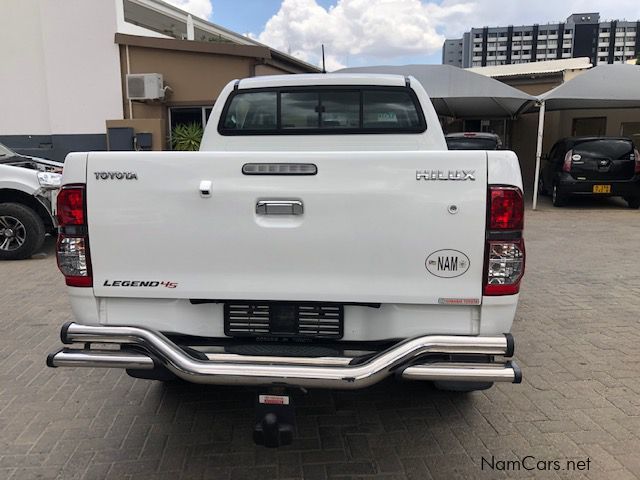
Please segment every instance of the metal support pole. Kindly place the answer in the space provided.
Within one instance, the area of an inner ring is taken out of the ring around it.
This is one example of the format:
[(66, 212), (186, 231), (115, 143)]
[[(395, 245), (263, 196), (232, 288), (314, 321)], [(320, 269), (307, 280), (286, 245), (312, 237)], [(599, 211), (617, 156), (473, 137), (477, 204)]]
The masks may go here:
[(538, 192), (538, 188), (540, 172), (540, 165), (542, 153), (542, 146), (544, 129), (545, 111), (545, 102), (541, 101), (540, 105), (539, 114), (539, 118), (537, 136), (536, 156), (535, 177), (533, 189), (533, 203), (532, 207), (535, 211), (537, 207)]

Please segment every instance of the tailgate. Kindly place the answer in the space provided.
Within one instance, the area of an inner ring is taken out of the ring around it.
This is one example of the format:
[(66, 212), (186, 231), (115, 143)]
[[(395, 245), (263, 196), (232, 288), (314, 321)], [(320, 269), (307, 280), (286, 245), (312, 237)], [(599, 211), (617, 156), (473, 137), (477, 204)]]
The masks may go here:
[(604, 181), (627, 180), (634, 176), (635, 164), (634, 146), (630, 140), (603, 138), (579, 142), (573, 148), (571, 174), (575, 177), (593, 181)]
[[(89, 153), (87, 173), (87, 208), (95, 295), (101, 296), (162, 298), (272, 300), (438, 304), (450, 298), (479, 303), (482, 293), (487, 177), (487, 152), (384, 152), (209, 152)], [(248, 163), (289, 163), (315, 164), (317, 175), (244, 175), (241, 167)], [(417, 170), (462, 176), (461, 171), (474, 171), (475, 180), (417, 180)], [(262, 202), (289, 202), (302, 206), (302, 214), (273, 214), (279, 207), (257, 207)], [(202, 197), (199, 188), (202, 181), (211, 181), (211, 197)]]

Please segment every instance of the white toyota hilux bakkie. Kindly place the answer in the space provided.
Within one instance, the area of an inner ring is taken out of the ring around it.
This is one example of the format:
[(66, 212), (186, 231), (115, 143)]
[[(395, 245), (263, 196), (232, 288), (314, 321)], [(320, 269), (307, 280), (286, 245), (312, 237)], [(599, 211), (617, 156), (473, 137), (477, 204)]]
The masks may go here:
[(93, 152), (68, 155), (56, 207), (60, 233), (57, 249), (58, 266), (66, 278), (74, 319), (62, 327), (61, 340), (69, 346), (47, 356), (50, 367), (121, 367), (134, 377), (166, 381), (178, 379), (205, 384), (255, 386), (260, 395), (254, 440), (269, 447), (290, 443), (293, 431), (290, 392), (308, 388), (361, 389), (394, 375), (398, 380), (435, 382), (436, 388), (465, 391), (487, 388), (495, 382), (521, 382), (521, 372), (513, 360), (514, 340), (509, 333), (514, 319), (525, 261), (522, 182), (518, 159), (511, 151), (448, 151), (438, 117), (423, 86), (414, 78), (392, 75), (312, 74), (250, 78), (231, 82), (222, 90), (210, 116), (199, 152)]

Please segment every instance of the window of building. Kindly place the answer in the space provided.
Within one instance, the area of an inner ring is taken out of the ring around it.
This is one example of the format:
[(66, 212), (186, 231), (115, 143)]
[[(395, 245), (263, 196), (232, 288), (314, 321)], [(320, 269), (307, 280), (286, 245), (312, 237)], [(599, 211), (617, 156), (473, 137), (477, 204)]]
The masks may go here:
[(482, 34), (480, 33), (475, 33), (474, 36), (475, 39), (480, 39), (482, 38)]
[(606, 133), (606, 117), (585, 117), (583, 118), (574, 118), (572, 128), (572, 136), (604, 136)]
[(531, 36), (531, 33), (533, 32), (529, 31), (525, 31), (524, 34), (524, 36)]
[(636, 32), (636, 27), (627, 27), (627, 33), (632, 33)]
[(602, 33), (608, 33), (610, 32), (610, 28), (604, 27), (606, 28), (601, 28), (600, 31)]
[(623, 27), (617, 27), (616, 30), (617, 33), (624, 32), (625, 30), (625, 28)]
[(569, 29), (565, 29), (564, 32), (565, 35), (570, 35), (572, 32), (573, 31)]
[(171, 107), (168, 109), (169, 115), (169, 138), (170, 138), (175, 127), (181, 125), (196, 124), (204, 129), (204, 128), (212, 110), (212, 106), (196, 106), (194, 107)]
[(524, 55), (530, 55), (531, 51), (532, 50), (523, 50), (522, 53)]
[(563, 53), (571, 53), (571, 48), (563, 48)]
[(622, 122), (621, 125), (621, 136), (631, 137), (635, 144), (636, 145), (640, 145), (640, 122)]
[(549, 30), (549, 35), (555, 35), (557, 34), (557, 30)]

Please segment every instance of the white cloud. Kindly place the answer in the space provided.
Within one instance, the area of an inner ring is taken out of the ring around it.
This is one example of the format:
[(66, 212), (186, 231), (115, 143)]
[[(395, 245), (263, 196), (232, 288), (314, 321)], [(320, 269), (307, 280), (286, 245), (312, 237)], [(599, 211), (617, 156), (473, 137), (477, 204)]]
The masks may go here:
[(204, 19), (208, 19), (211, 15), (212, 11), (212, 6), (210, 0), (165, 0), (166, 2), (171, 4), (177, 7), (190, 13), (195, 16), (200, 17)]
[(319, 5), (316, 0), (283, 0), (278, 12), (270, 18), (260, 34), (250, 36), (272, 47), (318, 65), (320, 61), (320, 47), (324, 42), (327, 55), (327, 69), (331, 70), (363, 62), (376, 63), (394, 62), (407, 56), (415, 61), (440, 52), (444, 39), (460, 36), (472, 27), (518, 25), (564, 21), (573, 12), (600, 12), (602, 20), (613, 18), (640, 19), (640, 3), (636, 0), (571, 0), (560, 2), (553, 0), (538, 0), (534, 2), (507, 0), (441, 0), (437, 2), (421, 0), (337, 0), (335, 5), (326, 9)]
[(383, 61), (401, 56), (421, 54), (428, 55), (440, 50), (445, 37), (437, 30), (454, 16), (467, 14), (473, 8), (471, 3), (459, 2), (446, 7), (433, 3), (423, 3), (419, 0), (338, 0), (336, 5), (326, 9), (317, 4), (315, 0), (284, 0), (278, 12), (267, 22), (263, 31), (255, 38), (265, 44), (316, 64), (320, 60), (321, 44), (325, 45), (328, 70), (340, 68), (348, 63), (350, 57), (361, 56)]

